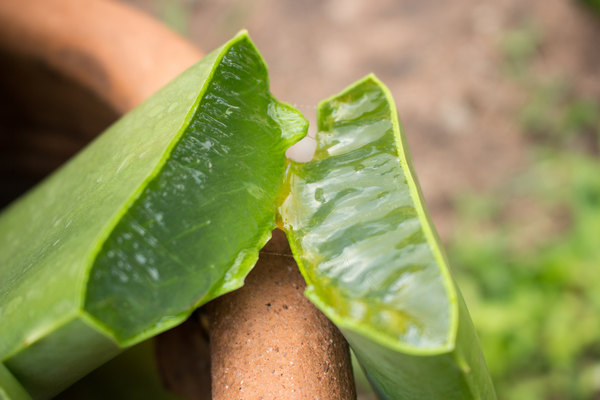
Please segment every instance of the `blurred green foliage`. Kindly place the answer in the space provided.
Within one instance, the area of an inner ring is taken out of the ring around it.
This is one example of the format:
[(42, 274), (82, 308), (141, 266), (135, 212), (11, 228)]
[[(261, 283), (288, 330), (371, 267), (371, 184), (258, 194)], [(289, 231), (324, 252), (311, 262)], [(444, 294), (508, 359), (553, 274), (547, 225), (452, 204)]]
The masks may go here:
[(514, 78), (520, 78), (528, 72), (529, 63), (537, 53), (541, 40), (539, 28), (533, 22), (529, 22), (507, 32), (503, 37), (500, 43), (501, 49), (505, 57), (505, 66), (508, 73)]
[(482, 344), (500, 399), (513, 400), (600, 399), (600, 105), (593, 100), (578, 98), (566, 83), (544, 82), (527, 70), (527, 63), (535, 49), (519, 52), (507, 50), (506, 41), (503, 47), (509, 65), (519, 65), (519, 82), (530, 95), (518, 116), (523, 130), (528, 136), (531, 164), (504, 186), (485, 193), (463, 195), (457, 202), (460, 225), (449, 247), (449, 255), (479, 333)]
[(600, 0), (578, 0), (578, 2), (589, 8), (592, 11), (598, 16), (600, 16)]

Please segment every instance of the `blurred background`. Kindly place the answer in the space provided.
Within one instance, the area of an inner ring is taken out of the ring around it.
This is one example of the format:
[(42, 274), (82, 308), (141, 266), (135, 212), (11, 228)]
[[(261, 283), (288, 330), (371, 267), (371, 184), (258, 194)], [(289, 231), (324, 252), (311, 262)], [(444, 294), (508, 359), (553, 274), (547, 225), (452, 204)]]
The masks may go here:
[[(469, 306), (500, 400), (600, 400), (600, 0), (201, 0), (120, 0), (158, 18), (207, 53), (222, 44), (241, 29), (246, 28), (269, 64), (272, 90), (277, 97), (297, 107), (314, 123), (316, 104), (372, 71), (393, 91), (425, 199), (446, 248), (452, 269)], [(33, 135), (38, 157), (23, 157), (19, 150), (24, 137), (16, 129), (29, 129), (20, 118), (0, 140), (0, 175), (13, 174), (0, 188), (2, 206), (82, 147), (70, 132), (77, 131), (90, 139), (117, 115), (95, 99), (83, 104), (79, 91), (67, 86), (66, 103), (53, 105), (37, 95), (42, 92), (40, 80), (12, 80), (28, 64), (6, 63), (0, 51), (0, 67), (13, 68), (0, 73), (0, 93), (11, 99), (0, 107), (0, 122), (13, 112), (19, 96), (32, 100), (43, 121), (54, 121), (66, 108), (76, 104), (86, 111), (59, 126), (62, 136), (44, 130)], [(63, 83), (51, 74), (46, 92), (54, 94)], [(361, 400), (375, 399), (362, 381)]]
[(315, 104), (372, 71), (389, 86), (396, 100), (428, 207), (447, 249), (451, 265), (471, 311), (500, 399), (509, 400), (600, 399), (600, 3), (596, 0), (489, 0), (395, 0), (371, 1), (349, 0), (247, 0), (122, 0), (152, 14), (193, 41), (203, 52), (216, 48), (242, 28), (247, 28), (269, 65), (274, 95), (298, 107), (313, 121)]

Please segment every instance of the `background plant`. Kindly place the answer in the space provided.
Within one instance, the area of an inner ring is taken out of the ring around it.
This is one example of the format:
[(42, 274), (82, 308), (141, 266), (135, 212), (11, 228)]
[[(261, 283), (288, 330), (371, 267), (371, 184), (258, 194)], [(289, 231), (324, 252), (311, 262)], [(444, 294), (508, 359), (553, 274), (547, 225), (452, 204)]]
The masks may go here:
[(450, 257), (458, 268), (458, 279), (472, 310), (490, 369), (502, 398), (514, 400), (537, 399), (593, 399), (600, 395), (600, 323), (600, 273), (600, 172), (599, 148), (600, 130), (600, 108), (597, 101), (577, 95), (567, 81), (540, 79), (532, 76), (531, 58), (538, 50), (538, 33), (529, 26), (512, 32), (503, 44), (508, 69), (529, 94), (516, 117), (526, 137), (530, 166), (516, 174), (504, 185), (482, 193), (465, 194), (457, 202), (459, 227), (450, 246)]

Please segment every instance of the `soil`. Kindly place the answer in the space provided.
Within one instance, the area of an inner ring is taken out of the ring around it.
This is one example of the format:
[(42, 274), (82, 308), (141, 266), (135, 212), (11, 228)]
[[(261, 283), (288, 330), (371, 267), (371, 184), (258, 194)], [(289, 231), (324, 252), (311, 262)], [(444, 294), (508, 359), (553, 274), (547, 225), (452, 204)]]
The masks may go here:
[(453, 233), (454, 200), (466, 191), (483, 191), (499, 186), (528, 165), (527, 143), (516, 115), (528, 96), (526, 86), (516, 81), (507, 70), (506, 57), (502, 44), (509, 33), (527, 26), (534, 27), (539, 36), (539, 46), (530, 63), (535, 77), (569, 82), (575, 92), (587, 98), (600, 99), (600, 20), (573, 0), (539, 0), (525, 2), (521, 0), (457, 0), (450, 2), (439, 0), (386, 0), (378, 1), (344, 0), (246, 0), (125, 0), (151, 13), (185, 34), (205, 52), (216, 48), (241, 29), (247, 28), (269, 65), (273, 91), (276, 96), (295, 105), (313, 122), (315, 104), (372, 71), (392, 90), (409, 142), (418, 176), (433, 219), (443, 239), (448, 239)]

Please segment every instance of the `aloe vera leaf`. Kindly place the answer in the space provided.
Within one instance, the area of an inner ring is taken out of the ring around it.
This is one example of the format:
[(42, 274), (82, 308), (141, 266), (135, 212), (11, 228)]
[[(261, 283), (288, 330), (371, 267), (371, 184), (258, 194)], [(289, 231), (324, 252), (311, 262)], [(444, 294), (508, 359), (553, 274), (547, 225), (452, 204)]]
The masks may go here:
[(11, 205), (0, 217), (0, 360), (35, 399), (49, 397), (129, 346), (180, 323), (195, 308), (217, 296), (240, 287), (275, 225), (276, 204), (283, 181), (286, 149), (304, 135), (307, 123), (296, 110), (275, 100), (269, 92), (266, 65), (245, 32), (206, 57), (106, 131), (98, 139), (30, 193)]
[(344, 333), (375, 390), (382, 399), (495, 399), (495, 394), (470, 319), (450, 274), (433, 226), (428, 218), (403, 137), (392, 98), (385, 86), (373, 76), (369, 76), (319, 105), (317, 147), (313, 160), (307, 163), (292, 163), (288, 169), (287, 182), (289, 193), (280, 206), (281, 222), (288, 236), (295, 257), (307, 284), (306, 294)]
[(20, 400), (31, 400), (31, 398), (24, 388), (21, 385), (18, 381), (4, 365), (0, 362), (0, 399), (5, 400), (5, 399)]

